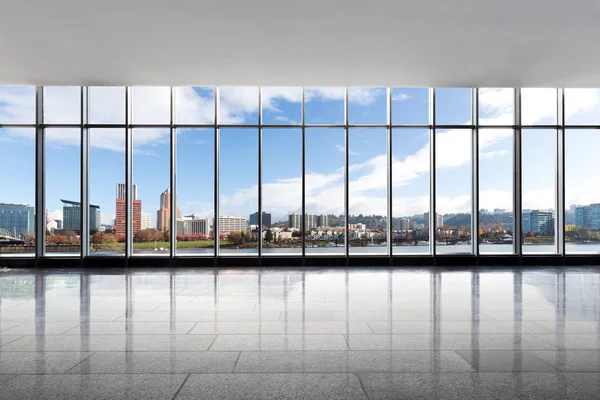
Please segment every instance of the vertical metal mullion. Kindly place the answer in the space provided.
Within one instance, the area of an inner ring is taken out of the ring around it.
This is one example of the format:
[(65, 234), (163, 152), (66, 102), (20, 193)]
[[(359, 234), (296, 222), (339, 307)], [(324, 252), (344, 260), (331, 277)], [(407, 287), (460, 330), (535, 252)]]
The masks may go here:
[(125, 214), (126, 228), (125, 230), (126, 234), (126, 258), (130, 257), (133, 253), (133, 193), (132, 174), (133, 150), (132, 135), (133, 133), (130, 127), (132, 117), (131, 112), (132, 92), (131, 87), (126, 87), (125, 94), (125, 100), (126, 108), (125, 113), (126, 133), (126, 194), (125, 192), (126, 206)]
[(565, 226), (565, 142), (565, 116), (564, 89), (560, 88), (557, 91), (557, 120), (558, 124), (557, 135), (557, 153), (556, 168), (557, 174), (556, 178), (557, 186), (556, 201), (555, 236), (556, 250), (559, 255), (565, 256), (565, 236), (564, 232)]
[(515, 124), (516, 128), (514, 132), (513, 147), (513, 198), (513, 250), (518, 257), (522, 256), (522, 176), (521, 172), (522, 158), (522, 153), (521, 149), (522, 137), (521, 114), (521, 88), (514, 88), (514, 102)]
[(305, 133), (305, 89), (306, 88), (302, 87), (301, 100), (301, 116), (302, 150), (302, 177), (301, 181), (302, 185), (302, 207), (301, 230), (302, 260), (302, 265), (305, 266), (306, 248), (306, 234), (304, 224), (305, 215), (306, 211), (305, 207), (306, 185), (305, 177), (306, 161), (306, 155), (305, 146), (306, 142)]
[(258, 214), (257, 218), (258, 228), (257, 240), (258, 242), (258, 252), (259, 264), (262, 256), (262, 87), (259, 87), (258, 94)]
[(393, 224), (393, 178), (392, 173), (393, 175), (392, 140), (392, 131), (391, 127), (392, 123), (392, 113), (391, 90), (388, 86), (386, 99), (387, 103), (387, 160), (388, 164), (387, 200), (387, 251), (390, 258), (390, 262), (391, 264), (392, 250), (392, 244), (393, 236), (392, 232)]
[(218, 87), (216, 87), (214, 93), (214, 153), (214, 213), (213, 226), (214, 248), (214, 261), (217, 266), (217, 259), (219, 255), (219, 238), (220, 234), (219, 219), (219, 135), (219, 99), (220, 91)]
[(429, 88), (429, 122), (431, 127), (430, 130), (430, 201), (429, 224), (429, 234), (430, 252), (432, 256), (436, 256), (435, 236), (436, 224), (437, 221), (436, 216), (436, 158), (435, 160), (436, 152), (436, 123), (435, 106), (436, 108), (435, 99), (435, 88)]
[(471, 243), (473, 256), (479, 256), (479, 133), (478, 92), (478, 88), (472, 88), (472, 122), (475, 126), (472, 132), (472, 140), (471, 145), (472, 149), (472, 165), (471, 169), (472, 175), (472, 212)]
[(35, 200), (35, 222), (36, 226), (35, 230), (36, 238), (36, 259), (45, 255), (46, 229), (45, 186), (45, 145), (43, 123), (43, 97), (44, 88), (41, 86), (36, 86), (36, 97), (35, 101), (36, 105), (36, 129), (35, 127), (36, 149)]
[(176, 131), (174, 127), (175, 121), (175, 88), (170, 86), (170, 194), (170, 258), (172, 259), (176, 254), (177, 219), (177, 211), (178, 207), (177, 200), (176, 175)]
[(80, 235), (81, 255), (82, 259), (89, 255), (90, 232), (91, 228), (89, 223), (90, 219), (89, 180), (89, 129), (87, 128), (88, 118), (88, 87), (80, 87), (80, 124), (81, 138), (80, 177), (80, 222), (80, 227), (81, 231)]
[(345, 246), (344, 244), (345, 252), (345, 256), (347, 260), (349, 256), (349, 232), (348, 228), (349, 216), (349, 139), (348, 116), (348, 89), (346, 86), (344, 89), (344, 126), (345, 150), (344, 154), (345, 158), (345, 173), (344, 196), (345, 206), (344, 204), (345, 214), (344, 222), (345, 230), (344, 232), (345, 236)]

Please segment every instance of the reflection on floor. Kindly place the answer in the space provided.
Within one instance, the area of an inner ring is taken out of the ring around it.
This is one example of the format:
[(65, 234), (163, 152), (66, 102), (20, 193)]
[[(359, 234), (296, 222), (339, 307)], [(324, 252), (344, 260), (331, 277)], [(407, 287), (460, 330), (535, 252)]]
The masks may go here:
[(104, 269), (96, 272), (9, 270), (0, 272), (0, 399), (54, 399), (137, 398), (142, 399), (283, 398), (506, 399), (523, 398), (534, 399), (600, 398), (600, 272), (582, 269), (469, 271), (400, 269), (309, 269), (147, 270), (129, 271)]

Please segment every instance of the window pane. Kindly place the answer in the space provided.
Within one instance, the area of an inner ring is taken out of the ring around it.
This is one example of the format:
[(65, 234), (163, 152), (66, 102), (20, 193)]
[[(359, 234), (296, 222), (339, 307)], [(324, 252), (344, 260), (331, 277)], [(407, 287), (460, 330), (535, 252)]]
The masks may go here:
[(429, 88), (392, 88), (392, 123), (396, 125), (425, 125), (429, 124)]
[(44, 87), (44, 123), (49, 124), (78, 124), (81, 120), (81, 88), (73, 86), (52, 86), (48, 87)]
[(229, 124), (233, 125), (244, 124), (258, 124), (259, 98), (259, 89), (256, 87), (220, 87), (219, 112), (219, 124)]
[[(298, 129), (263, 129), (262, 134), (262, 191), (263, 229), (267, 229), (263, 235), (263, 255), (278, 254), (301, 254), (302, 240), (300, 230), (289, 226), (289, 216), (294, 214), (301, 215), (302, 211), (302, 131)], [(250, 225), (257, 225), (258, 213), (250, 215)]]
[(481, 254), (508, 253), (514, 253), (513, 239), (513, 130), (507, 129), (479, 129), (479, 250)]
[(522, 125), (547, 125), (556, 124), (557, 120), (557, 89), (539, 88), (523, 88), (521, 91)]
[(349, 227), (348, 231), (350, 254), (387, 254), (387, 182), (388, 178), (387, 149), (387, 129), (363, 129), (357, 128), (349, 130)]
[(387, 122), (387, 113), (386, 88), (348, 88), (348, 110), (349, 124), (378, 124), (385, 125)]
[[(90, 214), (90, 255), (124, 255), (125, 243), (125, 166), (125, 129), (113, 129), (97, 128), (89, 130), (89, 161), (90, 213), (95, 212), (100, 214), (96, 220)], [(139, 229), (139, 225), (134, 225), (135, 234)]]
[(215, 104), (214, 99), (215, 93), (215, 89), (211, 87), (177, 87), (175, 90), (175, 123), (182, 125), (203, 125), (214, 124), (215, 117), (214, 112)]
[(259, 229), (248, 224), (249, 215), (256, 213), (258, 209), (258, 129), (229, 128), (220, 130), (219, 135), (219, 235), (220, 255), (258, 255), (258, 245)]
[(305, 120), (306, 124), (344, 124), (344, 114), (345, 88), (330, 88), (305, 88)]
[(170, 124), (170, 87), (132, 87), (132, 116), (132, 124)]
[(214, 216), (214, 129), (178, 129), (177, 134), (177, 205), (181, 212), (181, 217), (177, 222), (177, 255), (214, 255), (214, 238), (212, 227)]
[(600, 191), (597, 184), (600, 176), (600, 161), (597, 150), (600, 144), (600, 136), (598, 130), (566, 130), (565, 135), (565, 204), (566, 208), (565, 229), (566, 252), (571, 254), (578, 253), (593, 253), (598, 254), (600, 250)]
[(89, 120), (91, 124), (125, 124), (125, 112), (126, 108), (125, 101), (125, 87), (90, 87), (88, 92), (89, 110)]
[(45, 132), (45, 146), (46, 206), (48, 214), (46, 218), (48, 222), (46, 240), (46, 252), (50, 255), (60, 253), (60, 255), (80, 255), (81, 220), (80, 187), (80, 142), (81, 130), (77, 128), (47, 128)]
[(35, 252), (35, 220), (34, 215), (35, 193), (35, 129), (28, 129), (0, 128), (0, 158), (4, 164), (10, 168), (10, 173), (4, 173), (0, 174), (0, 217), (0, 255), (8, 255), (12, 256), (25, 255), (32, 256)]
[(36, 93), (34, 86), (0, 86), (0, 124), (33, 124), (36, 122), (35, 107), (36, 101), (35, 97)]
[[(472, 131), (468, 128), (436, 131), (436, 225), (436, 254), (465, 253), (471, 253), (471, 232), (472, 184), (471, 157)], [(429, 213), (425, 214), (424, 219), (429, 220)]]
[(393, 168), (392, 173), (392, 208), (394, 217), (392, 221), (393, 241), (392, 253), (396, 255), (409, 254), (430, 254), (428, 221), (424, 215), (430, 211), (430, 133), (429, 129), (406, 129), (398, 128), (393, 130), (392, 155)]
[(472, 91), (468, 88), (435, 88), (435, 98), (436, 104), (435, 106), (436, 124), (441, 125), (458, 125), (471, 124), (472, 118), (472, 109), (471, 105)]
[(480, 88), (478, 93), (479, 107), (479, 125), (513, 125), (515, 121), (514, 118), (514, 89), (510, 88)]
[(555, 180), (556, 174), (556, 130), (541, 130), (527, 129), (522, 131), (522, 217), (523, 253), (555, 253), (555, 218), (556, 184)]
[(565, 120), (567, 125), (583, 125), (600, 124), (600, 89), (564, 89), (565, 105)]
[[(131, 131), (133, 150), (132, 164), (133, 204), (133, 255), (146, 255), (165, 256), (169, 255), (170, 229), (170, 137), (168, 129), (135, 129)], [(144, 213), (150, 213), (150, 228), (142, 229)], [(177, 217), (181, 216), (178, 209)]]
[(302, 121), (302, 88), (293, 88), (263, 87), (262, 92), (261, 104), (262, 106), (262, 123), (270, 125), (299, 125)]
[[(318, 129), (306, 129), (305, 134), (305, 206), (306, 210), (305, 223), (307, 230), (307, 241), (306, 255), (336, 254), (341, 255), (345, 254), (344, 239), (344, 224), (345, 207), (344, 203), (345, 161), (345, 138), (343, 129)], [(289, 219), (292, 228), (300, 229), (301, 215), (290, 215)]]

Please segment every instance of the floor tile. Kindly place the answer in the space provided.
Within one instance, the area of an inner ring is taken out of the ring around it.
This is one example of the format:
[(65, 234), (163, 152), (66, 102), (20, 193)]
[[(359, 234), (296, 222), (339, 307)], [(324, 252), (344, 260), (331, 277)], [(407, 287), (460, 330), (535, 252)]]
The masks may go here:
[(282, 350), (347, 350), (348, 347), (343, 335), (340, 334), (336, 335), (218, 335), (209, 351), (259, 351)]
[(0, 351), (4, 351), (2, 350), (9, 344), (25, 336), (23, 335), (2, 334), (0, 334)]
[(0, 352), (0, 374), (29, 374), (52, 373), (63, 373), (69, 370), (91, 355), (93, 353), (87, 352)]
[(559, 350), (557, 351), (538, 351), (532, 352), (535, 356), (562, 371), (577, 372), (589, 372), (596, 371), (600, 372), (600, 351), (596, 350)]
[(15, 377), (15, 375), (0, 375), (0, 385), (6, 382)]
[(422, 399), (451, 400), (506, 400), (521, 399), (540, 400), (577, 398), (582, 392), (569, 385), (563, 373), (458, 373), (454, 374), (416, 373), (362, 373), (358, 375), (370, 399), (397, 399), (418, 400)]
[(352, 374), (223, 374), (215, 375), (207, 374), (205, 375), (192, 375), (187, 381), (177, 396), (176, 400), (201, 399), (248, 399), (252, 398), (261, 399), (338, 399), (342, 400), (349, 399), (366, 399), (358, 378)]
[(52, 399), (94, 400), (99, 399), (110, 400), (114, 399), (149, 400), (171, 400), (184, 381), (187, 375), (161, 375), (157, 374), (147, 375), (111, 375), (107, 374), (97, 375), (68, 375), (20, 375), (0, 387), (0, 398), (25, 400)]
[(558, 334), (535, 334), (536, 337), (547, 342), (560, 349), (573, 350), (600, 350), (600, 334), (588, 334), (566, 333), (562, 333)]
[(215, 339), (214, 335), (141, 335), (65, 335), (25, 336), (0, 348), (2, 352), (17, 351), (206, 351)]
[[(229, 373), (233, 371), (235, 363), (239, 356), (239, 352), (97, 352), (73, 369), (70, 373)], [(9, 354), (21, 354), (19, 353), (5, 353)]]
[(494, 350), (490, 351), (457, 351), (457, 353), (471, 365), (477, 372), (549, 372), (558, 371), (553, 366), (536, 357), (533, 352), (529, 352), (504, 350)]
[(437, 327), (434, 323), (427, 321), (367, 321), (369, 325), (376, 334), (418, 334), (431, 333), (435, 331), (439, 331), (443, 334), (469, 334), (473, 333), (490, 334), (532, 333), (550, 333), (551, 330), (532, 323), (520, 324), (504, 321), (442, 321)]
[(173, 323), (169, 322), (91, 322), (88, 324), (83, 324), (67, 331), (63, 334), (72, 335), (109, 334), (117, 334), (121, 335), (126, 334), (173, 334), (177, 335), (182, 334), (186, 334), (195, 326), (195, 322), (177, 322)]
[(17, 326), (23, 323), (21, 322), (17, 322), (4, 321), (0, 322), (0, 333), (1, 333), (6, 330)]
[(234, 372), (247, 373), (305, 372), (432, 372), (436, 371), (459, 372), (469, 372), (473, 370), (469, 364), (454, 352), (408, 351), (271, 351), (267, 352), (242, 352)]
[(2, 332), (2, 334), (17, 334), (21, 335), (42, 334), (60, 334), (79, 326), (81, 322), (67, 322), (69, 321), (57, 322), (39, 321), (37, 322), (25, 322)]
[(585, 399), (600, 399), (600, 372), (592, 372), (590, 373), (569, 373), (565, 374), (568, 381), (573, 387), (577, 388), (578, 392), (581, 393), (578, 398)]

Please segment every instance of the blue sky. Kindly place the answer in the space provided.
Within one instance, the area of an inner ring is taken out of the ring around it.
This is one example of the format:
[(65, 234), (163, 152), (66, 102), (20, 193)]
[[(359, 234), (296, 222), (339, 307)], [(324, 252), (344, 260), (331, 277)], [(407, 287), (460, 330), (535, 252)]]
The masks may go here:
[[(285, 219), (287, 214), (301, 211), (301, 129), (265, 128), (263, 132), (263, 207), (276, 220)], [(254, 128), (222, 128), (220, 135), (220, 207), (222, 215), (246, 216), (257, 211), (258, 130)], [(306, 128), (306, 205), (308, 213), (344, 213), (344, 132), (341, 128)], [(386, 214), (387, 141), (385, 128), (354, 128), (349, 131), (350, 187), (350, 214)], [(429, 203), (429, 131), (421, 128), (395, 128), (392, 134), (393, 180), (393, 212), (395, 217), (427, 212)], [(214, 131), (210, 129), (178, 129), (177, 134), (177, 174), (179, 207), (182, 214), (213, 218)], [(471, 140), (470, 129), (437, 130), (437, 203), (441, 213), (469, 212), (471, 199)], [(101, 207), (102, 223), (110, 223), (115, 214), (115, 186), (125, 181), (125, 130), (117, 128), (97, 128), (90, 131), (90, 200)], [(144, 211), (150, 213), (154, 225), (161, 192), (169, 187), (169, 130), (149, 127), (133, 130), (133, 183), (137, 184)], [(512, 209), (512, 129), (481, 129), (480, 134), (480, 207)], [(79, 200), (79, 130), (58, 128), (46, 131), (47, 156), (47, 208), (55, 218), (61, 218), (61, 199)], [(523, 130), (523, 208), (553, 208), (555, 133), (551, 130)], [(30, 129), (0, 128), (0, 156), (12, 173), (0, 175), (1, 201), (34, 204), (34, 131)], [(566, 132), (567, 205), (600, 202), (600, 189), (590, 184), (600, 164), (594, 150), (600, 147), (600, 135), (595, 131), (570, 130)], [(301, 123), (301, 90), (297, 88), (263, 88), (262, 123), (284, 125)], [(339, 88), (307, 89), (305, 93), (305, 121), (310, 124), (339, 124), (344, 122), (344, 90)], [(258, 88), (222, 88), (219, 103), (221, 124), (258, 124)], [(349, 88), (348, 120), (350, 124), (385, 124), (387, 119), (386, 90), (382, 88)], [(209, 88), (176, 88), (176, 122), (182, 124), (214, 124), (214, 91)], [(169, 88), (133, 88), (132, 121), (137, 124), (168, 124), (169, 118)], [(428, 124), (428, 88), (394, 88), (392, 92), (393, 124)], [(29, 87), (0, 87), (0, 124), (34, 123), (34, 90)], [(438, 124), (465, 125), (471, 120), (471, 91), (467, 89), (437, 89), (436, 94), (436, 119)], [(124, 88), (90, 88), (90, 122), (107, 124), (124, 122)], [(600, 92), (596, 90), (566, 90), (566, 118), (570, 124), (600, 124)], [(46, 120), (52, 123), (79, 123), (79, 88), (47, 88)], [(480, 124), (512, 124), (513, 115), (512, 90), (481, 89), (480, 96)], [(553, 123), (556, 119), (555, 92), (547, 89), (523, 89), (523, 123), (535, 125)]]

